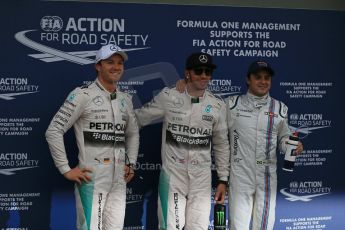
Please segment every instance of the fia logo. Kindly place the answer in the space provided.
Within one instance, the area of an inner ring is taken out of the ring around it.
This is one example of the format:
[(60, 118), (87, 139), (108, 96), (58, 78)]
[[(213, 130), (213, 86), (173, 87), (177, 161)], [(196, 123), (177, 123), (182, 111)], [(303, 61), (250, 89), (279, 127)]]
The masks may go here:
[(61, 30), (63, 26), (63, 22), (61, 18), (57, 16), (45, 16), (41, 19), (40, 23), (41, 29), (47, 32), (57, 32)]
[[(40, 44), (39, 42), (32, 40), (27, 37), (27, 34), (32, 33), (36, 33), (37, 29), (30, 29), (28, 30), (20, 31), (15, 34), (15, 39), (20, 43), (30, 48), (41, 53), (36, 54), (29, 54), (27, 55), (33, 58), (38, 59), (47, 63), (50, 63), (62, 61), (68, 61), (76, 64), (83, 65), (94, 64), (94, 59), (88, 57), (94, 57), (97, 51), (98, 50), (80, 51), (67, 51), (60, 50), (54, 47), (50, 47), (45, 44)], [(58, 16), (43, 16), (40, 21), (40, 26), (43, 31), (48, 32), (43, 34), (48, 36), (53, 34), (59, 36), (57, 32), (63, 29), (63, 20)], [(130, 51), (146, 49), (151, 47), (140, 47), (138, 48), (121, 49), (124, 51)]]

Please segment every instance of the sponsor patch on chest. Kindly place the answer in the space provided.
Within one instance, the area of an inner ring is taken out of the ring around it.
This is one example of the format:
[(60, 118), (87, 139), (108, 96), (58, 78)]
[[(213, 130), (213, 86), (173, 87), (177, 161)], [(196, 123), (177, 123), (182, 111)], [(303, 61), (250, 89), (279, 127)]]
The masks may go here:
[(213, 116), (209, 115), (202, 115), (202, 120), (208, 121), (212, 122), (210, 121), (213, 121)]

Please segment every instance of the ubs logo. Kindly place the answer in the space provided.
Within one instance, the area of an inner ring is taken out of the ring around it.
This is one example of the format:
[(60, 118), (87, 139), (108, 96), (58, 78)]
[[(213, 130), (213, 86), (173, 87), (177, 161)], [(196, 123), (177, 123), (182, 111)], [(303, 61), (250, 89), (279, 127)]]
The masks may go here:
[(202, 115), (202, 120), (209, 121), (211, 122), (213, 120), (213, 116), (206, 115)]

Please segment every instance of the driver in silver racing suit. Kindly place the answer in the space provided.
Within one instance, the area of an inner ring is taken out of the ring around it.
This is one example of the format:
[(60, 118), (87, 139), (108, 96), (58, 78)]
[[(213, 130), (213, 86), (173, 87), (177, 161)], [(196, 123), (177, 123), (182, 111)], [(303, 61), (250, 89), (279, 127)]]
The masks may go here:
[[(259, 229), (272, 230), (274, 225), (276, 200), (277, 180), (276, 170), (277, 166), (277, 160), (276, 151), (278, 146), (284, 153), (286, 150), (286, 142), (291, 132), (288, 126), (287, 117), (288, 108), (285, 104), (271, 97), (269, 93), (274, 72), (272, 68), (265, 61), (256, 61), (251, 64), (248, 70), (246, 81), (248, 89), (247, 93), (243, 95), (231, 96), (225, 100), (227, 108), (227, 119), (230, 143), (230, 175), (229, 204), (230, 230), (247, 230), (251, 229), (255, 230)], [(179, 81), (176, 86), (181, 93), (185, 87), (185, 82)], [(303, 150), (303, 144), (300, 141), (295, 151), (299, 155)]]
[[(126, 201), (126, 184), (131, 178), (134, 171), (129, 167), (136, 162), (139, 144), (138, 128), (130, 96), (116, 89), (116, 83), (123, 73), (123, 63), (128, 57), (120, 48), (114, 45), (108, 45), (102, 47), (98, 52), (96, 57), (97, 79), (90, 85), (77, 88), (71, 92), (52, 120), (46, 132), (46, 136), (53, 159), (60, 172), (68, 179), (77, 182), (75, 186), (75, 192), (77, 211), (77, 229), (87, 230), (104, 229), (112, 229), (123, 230)], [(79, 165), (71, 170), (66, 154), (63, 135), (73, 124), (79, 151), (78, 157)], [(68, 176), (74, 173), (75, 177)], [(108, 87), (112, 88), (111, 93)]]
[[(162, 169), (160, 174), (158, 207), (159, 229), (172, 229), (203, 230), (208, 229), (211, 204), (211, 148), (213, 149), (216, 163), (219, 182), (224, 184), (218, 184), (215, 199), (223, 203), (229, 172), (229, 147), (227, 133), (225, 103), (205, 89), (215, 67), (210, 56), (202, 53), (195, 53), (188, 57), (186, 67), (187, 77), (195, 80), (187, 82), (187, 90), (182, 94), (174, 88), (165, 88), (149, 103), (140, 109), (135, 110), (139, 126), (144, 126), (163, 117), (161, 158), (162, 156)], [(202, 87), (200, 97), (193, 97), (188, 90), (188, 84), (194, 84)], [(223, 194), (219, 194), (220, 186), (224, 186)], [(206, 58), (206, 62), (202, 62), (202, 58)]]

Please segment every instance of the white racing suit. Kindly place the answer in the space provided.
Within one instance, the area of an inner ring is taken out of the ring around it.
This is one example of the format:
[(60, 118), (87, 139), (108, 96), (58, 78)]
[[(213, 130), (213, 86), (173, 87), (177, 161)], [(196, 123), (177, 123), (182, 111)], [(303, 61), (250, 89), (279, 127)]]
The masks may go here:
[(138, 120), (139, 126), (144, 126), (163, 117), (161, 158), (162, 156), (162, 169), (160, 174), (158, 208), (159, 229), (178, 229), (193, 230), (204, 230), (208, 229), (211, 204), (211, 146), (214, 152), (218, 176), (220, 180), (227, 181), (229, 173), (229, 147), (227, 134), (225, 106), (223, 101), (207, 91), (200, 97), (198, 102), (192, 103), (192, 99), (186, 92), (181, 94), (175, 89), (164, 88), (152, 101), (141, 108), (135, 111)]
[(77, 88), (71, 92), (61, 107), (52, 120), (46, 132), (46, 137), (54, 161), (61, 174), (71, 171), (66, 154), (63, 137), (64, 133), (73, 125), (79, 150), (78, 159), (80, 168), (88, 168), (92, 170), (91, 177), (91, 182), (84, 183), (80, 186), (76, 184), (75, 191), (77, 210), (77, 229), (87, 230), (104, 229), (123, 229), (126, 201), (126, 183), (124, 180), (124, 164), (135, 164), (137, 158), (139, 143), (138, 127), (133, 110), (131, 99), (127, 94), (118, 91), (111, 96), (97, 80), (90, 85)]
[(230, 212), (230, 230), (249, 230), (251, 218), (252, 220), (252, 230), (260, 230), (273, 229), (275, 218), (276, 192), (277, 190), (277, 176), (276, 172), (277, 164), (277, 144), (284, 152), (286, 148), (285, 142), (290, 134), (290, 132), (287, 121), (287, 108), (283, 103), (272, 98), (268, 95), (264, 97), (259, 98), (248, 93), (240, 96), (231, 96), (226, 101), (228, 112), (228, 123), (231, 149), (230, 164), (230, 194), (229, 198)]

